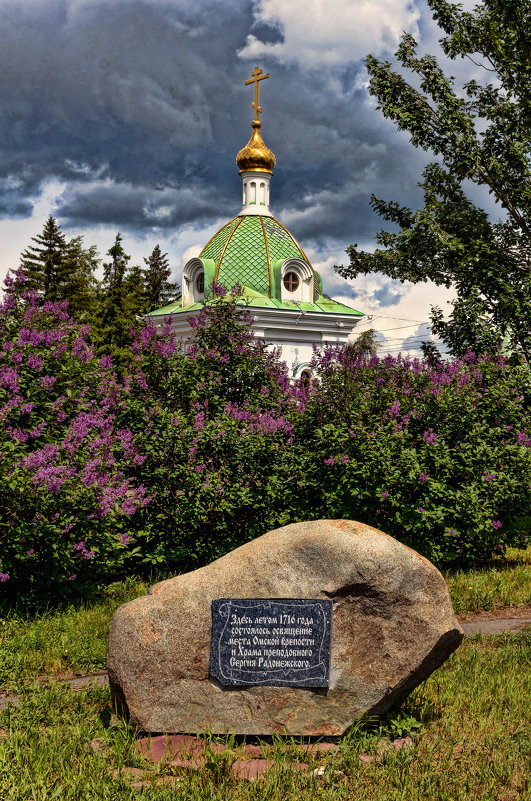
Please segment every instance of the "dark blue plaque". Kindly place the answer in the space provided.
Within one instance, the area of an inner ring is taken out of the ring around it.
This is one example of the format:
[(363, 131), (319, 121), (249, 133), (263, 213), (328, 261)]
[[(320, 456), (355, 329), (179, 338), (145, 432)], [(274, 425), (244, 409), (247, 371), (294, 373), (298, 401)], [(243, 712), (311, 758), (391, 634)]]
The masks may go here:
[(329, 674), (332, 608), (332, 601), (327, 600), (285, 599), (220, 599), (212, 601), (212, 629), (210, 653), (210, 675), (226, 686), (247, 686), (251, 685), (307, 687), (329, 687)]

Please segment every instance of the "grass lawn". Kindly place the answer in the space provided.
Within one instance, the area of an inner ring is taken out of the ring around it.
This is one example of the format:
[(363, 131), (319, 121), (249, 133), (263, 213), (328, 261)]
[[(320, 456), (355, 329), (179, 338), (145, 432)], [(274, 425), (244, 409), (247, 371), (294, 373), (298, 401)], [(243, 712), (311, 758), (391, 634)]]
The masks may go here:
[[(178, 775), (180, 769), (146, 764), (133, 748), (135, 736), (122, 724), (110, 727), (110, 698), (107, 686), (75, 692), (57, 678), (105, 668), (106, 637), (110, 618), (116, 606), (146, 591), (143, 583), (130, 581), (107, 588), (95, 600), (48, 611), (3, 610), (0, 622), (0, 691), (19, 695), (20, 707), (8, 706), (0, 715), (0, 800), (5, 801), (32, 801), (102, 799), (257, 799), (279, 800), (307, 798), (339, 801), (403, 799), (409, 801), (475, 799), (531, 801), (531, 724), (529, 708), (531, 693), (531, 632), (467, 639), (444, 665), (383, 721), (362, 725), (341, 740), (340, 755), (317, 760), (316, 765), (326, 765), (322, 776), (285, 770), (287, 755), (280, 756), (278, 741), (268, 741), (277, 768), (263, 780), (255, 783), (236, 779), (225, 769), (226, 757), (199, 771), (181, 772), (181, 780), (173, 786), (155, 786), (139, 790), (131, 788), (112, 770), (127, 766), (150, 768), (152, 777)], [(456, 611), (461, 614), (511, 605), (531, 606), (531, 548), (480, 570), (445, 574)], [(358, 753), (376, 754), (383, 741), (407, 734), (413, 735), (414, 747), (384, 755), (381, 761), (360, 765)], [(90, 742), (98, 738), (105, 747), (94, 753)]]

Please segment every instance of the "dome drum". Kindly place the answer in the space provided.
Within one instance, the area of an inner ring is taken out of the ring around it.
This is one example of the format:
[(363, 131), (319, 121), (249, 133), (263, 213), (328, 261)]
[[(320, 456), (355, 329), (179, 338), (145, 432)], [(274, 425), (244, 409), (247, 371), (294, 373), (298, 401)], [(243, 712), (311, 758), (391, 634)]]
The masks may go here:
[(269, 209), (270, 187), (270, 183), (271, 175), (265, 172), (249, 171), (242, 171), (240, 174), (242, 178), (242, 209), (239, 215), (251, 215), (272, 216)]

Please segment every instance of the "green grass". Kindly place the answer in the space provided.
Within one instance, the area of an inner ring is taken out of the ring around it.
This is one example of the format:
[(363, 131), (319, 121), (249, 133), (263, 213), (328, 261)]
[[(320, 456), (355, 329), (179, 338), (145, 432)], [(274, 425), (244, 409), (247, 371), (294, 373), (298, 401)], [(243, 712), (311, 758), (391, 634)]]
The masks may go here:
[[(310, 798), (314, 801), (465, 801), (529, 801), (531, 795), (530, 771), (531, 743), (528, 708), (524, 700), (531, 696), (531, 633), (468, 639), (454, 655), (383, 722), (372, 727), (357, 727), (339, 742), (343, 745), (339, 757), (314, 763), (327, 765), (322, 779), (310, 774), (291, 772), (285, 768), (289, 757), (280, 753), (278, 740), (271, 743), (271, 756), (275, 763), (275, 772), (255, 784), (236, 779), (220, 764), (209, 769), (180, 773), (182, 780), (173, 787), (155, 786), (138, 792), (111, 771), (127, 766), (146, 768), (152, 777), (176, 774), (181, 770), (164, 765), (152, 766), (134, 751), (134, 734), (123, 725), (109, 726), (110, 715), (108, 687), (74, 692), (62, 683), (24, 685), (19, 708), (10, 707), (0, 715), (0, 798), (4, 801), (83, 801), (143, 798), (149, 801), (224, 801), (229, 798), (233, 801), (297, 801)], [(395, 736), (404, 726), (415, 731), (413, 748), (384, 755), (383, 762), (360, 766), (358, 753), (377, 753), (382, 737)], [(95, 753), (90, 744), (96, 738), (106, 747)]]
[(507, 607), (524, 606), (531, 606), (531, 546), (525, 550), (509, 549), (504, 558), (495, 559), (489, 567), (466, 571), (449, 571), (444, 574), (449, 590), (455, 612), (461, 614)]
[(148, 585), (141, 581), (126, 581), (112, 585), (101, 593), (101, 597), (97, 600), (80, 602), (74, 605), (41, 611), (23, 612), (15, 609), (5, 612), (0, 621), (0, 686), (4, 691), (19, 685), (21, 681), (43, 676), (54, 677), (88, 673), (105, 669), (108, 632), (111, 617), (118, 606), (144, 593)]
[[(130, 580), (99, 591), (93, 600), (52, 609), (29, 612), (18, 608), (4, 611), (0, 623), (0, 685), (3, 691), (19, 695), (20, 708), (8, 707), (0, 716), (0, 800), (5, 801), (74, 801), (142, 798), (151, 801), (223, 801), (229, 797), (232, 801), (297, 801), (308, 798), (317, 801), (424, 801), (429, 798), (444, 801), (531, 801), (530, 771), (531, 743), (527, 698), (531, 697), (531, 632), (467, 640), (434, 675), (382, 721), (355, 727), (342, 741), (341, 756), (314, 763), (327, 765), (323, 776), (286, 771), (286, 763), (297, 755), (280, 754), (279, 741), (270, 742), (270, 752), (277, 768), (263, 780), (255, 783), (235, 779), (230, 772), (230, 754), (207, 769), (183, 773), (175, 786), (153, 786), (140, 791), (132, 788), (116, 772), (127, 766), (145, 768), (153, 780), (180, 772), (165, 765), (152, 766), (134, 751), (134, 734), (124, 725), (111, 726), (109, 691), (107, 687), (73, 691), (56, 677), (104, 669), (109, 621), (116, 607), (146, 591), (146, 583)], [(511, 605), (531, 605), (531, 549), (511, 552), (483, 569), (445, 574), (456, 611), (462, 613)], [(360, 766), (358, 753), (376, 754), (383, 738), (391, 739), (411, 733), (416, 743), (412, 749), (386, 754), (383, 761)], [(97, 738), (106, 748), (94, 753), (89, 743)]]
[[(0, 690), (5, 692), (25, 681), (44, 676), (49, 678), (88, 673), (105, 669), (108, 628), (115, 609), (123, 603), (145, 593), (148, 582), (130, 580), (114, 584), (98, 593), (94, 600), (42, 611), (5, 610), (0, 618)], [(475, 570), (446, 572), (445, 576), (456, 613), (460, 614), (511, 606), (531, 606), (531, 547), (524, 551), (510, 550), (506, 558), (495, 560), (490, 567)]]

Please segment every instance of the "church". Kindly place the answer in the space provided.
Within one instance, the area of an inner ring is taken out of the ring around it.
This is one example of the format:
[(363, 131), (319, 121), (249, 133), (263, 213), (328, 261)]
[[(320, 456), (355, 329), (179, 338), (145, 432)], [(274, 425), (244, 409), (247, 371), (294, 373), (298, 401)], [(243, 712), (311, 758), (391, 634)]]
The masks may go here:
[(233, 286), (241, 287), (242, 295), (238, 302), (246, 306), (252, 315), (254, 335), (266, 341), (271, 347), (280, 348), (293, 379), (309, 376), (314, 344), (321, 347), (327, 344), (344, 345), (363, 313), (333, 300), (324, 293), (320, 275), (312, 266), (302, 247), (285, 227), (270, 212), (270, 184), (276, 161), (273, 152), (266, 146), (261, 135), (259, 92), (260, 81), (270, 77), (256, 67), (246, 85), (254, 84), (252, 134), (250, 140), (239, 152), (236, 159), (242, 181), (242, 207), (240, 212), (221, 227), (207, 243), (198, 255), (187, 262), (182, 274), (182, 300), (151, 312), (147, 315), (157, 326), (171, 316), (171, 325), (176, 337), (184, 342), (193, 336), (190, 321), (214, 293), (217, 284), (230, 291)]

